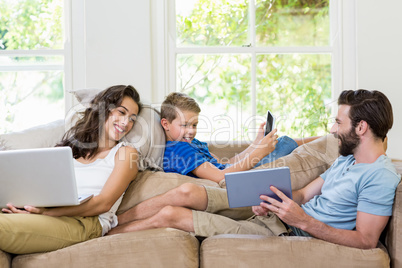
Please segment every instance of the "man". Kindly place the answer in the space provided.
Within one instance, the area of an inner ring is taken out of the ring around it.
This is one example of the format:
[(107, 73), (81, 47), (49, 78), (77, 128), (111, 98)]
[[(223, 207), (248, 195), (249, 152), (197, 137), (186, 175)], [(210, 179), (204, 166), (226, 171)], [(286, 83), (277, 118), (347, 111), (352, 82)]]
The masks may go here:
[(110, 233), (124, 232), (164, 227), (171, 227), (192, 232), (200, 236), (209, 236), (222, 233), (249, 233), (271, 235), (280, 233), (276, 227), (279, 220), (287, 224), (295, 235), (304, 236), (311, 236), (338, 244), (365, 249), (376, 247), (380, 235), (391, 215), (395, 191), (400, 179), (390, 160), (385, 154), (383, 142), (393, 123), (392, 107), (385, 95), (377, 91), (358, 90), (354, 91), (342, 91), (338, 101), (339, 109), (335, 124), (330, 131), (339, 138), (339, 151), (341, 155), (325, 173), (300, 190), (293, 192), (293, 201), (274, 187), (270, 188), (284, 201), (280, 202), (266, 196), (259, 197), (264, 201), (259, 206), (253, 207), (253, 211), (257, 216), (245, 221), (237, 221), (214, 213), (219, 210), (215, 205), (215, 201), (225, 198), (225, 190), (187, 184), (145, 201), (120, 216), (119, 226)]

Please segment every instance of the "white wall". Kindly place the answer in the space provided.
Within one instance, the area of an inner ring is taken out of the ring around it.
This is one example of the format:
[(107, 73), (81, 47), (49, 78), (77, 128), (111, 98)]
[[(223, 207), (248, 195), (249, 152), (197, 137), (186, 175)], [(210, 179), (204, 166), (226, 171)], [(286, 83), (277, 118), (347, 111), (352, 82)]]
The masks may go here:
[(105, 0), (72, 0), (72, 19), (73, 75), (73, 88), (104, 88), (117, 84), (131, 84), (138, 90), (143, 101), (148, 102), (152, 100), (151, 89), (152, 85), (151, 81), (150, 10), (150, 1), (138, 0), (119, 0), (115, 1)]
[(357, 0), (357, 58), (358, 88), (375, 89), (382, 91), (390, 100), (393, 107), (394, 119), (394, 124), (392, 129), (389, 134), (388, 154), (391, 158), (402, 159), (402, 85), (401, 81), (402, 77), (402, 16), (399, 15), (402, 8), (402, 1), (398, 0), (385, 0), (381, 1), (373, 0)]

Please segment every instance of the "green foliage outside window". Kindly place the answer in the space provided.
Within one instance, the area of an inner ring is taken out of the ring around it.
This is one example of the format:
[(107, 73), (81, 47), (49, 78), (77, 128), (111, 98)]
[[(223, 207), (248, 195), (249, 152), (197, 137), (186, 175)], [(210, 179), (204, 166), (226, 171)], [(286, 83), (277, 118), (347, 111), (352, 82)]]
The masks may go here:
[[(330, 111), (326, 105), (331, 101), (331, 54), (273, 53), (256, 53), (256, 114), (264, 116), (269, 108), (278, 118), (278, 128), (281, 133), (296, 137), (327, 134)], [(231, 107), (241, 104), (245, 113), (251, 113), (251, 53), (240, 54), (179, 54), (176, 61), (177, 79), (177, 90), (187, 93), (206, 106), (224, 108), (227, 114)], [(270, 0), (255, 0), (255, 42), (256, 47), (284, 47), (329, 46), (329, 0)], [(186, 0), (176, 1), (177, 12), (176, 17), (177, 47), (221, 47), (225, 46), (234, 47), (248, 46), (250, 42), (248, 0), (222, 1), (211, 1), (203, 0), (193, 1), (191, 6), (183, 11), (179, 8)], [(247, 132), (246, 126), (240, 132)]]
[[(63, 64), (63, 57), (59, 56), (37, 55), (33, 56), (23, 55), (13, 56), (4, 55), (0, 57), (0, 66), (9, 66), (10, 71), (0, 71), (0, 133), (13, 131), (13, 124), (18, 110), (24, 106), (28, 107), (29, 103), (25, 104), (28, 99), (31, 103), (54, 104), (63, 105), (64, 94), (63, 79), (63, 71), (47, 70), (46, 64), (54, 64), (59, 65)], [(0, 9), (0, 50), (5, 50), (9, 51), (16, 50), (29, 50), (35, 54), (35, 50), (58, 49), (63, 49), (63, 31), (62, 27), (63, 7), (63, 0), (1, 0)], [(43, 64), (43, 70), (29, 70), (29, 68), (22, 71), (18, 69), (18, 66), (39, 66)], [(52, 113), (51, 108), (48, 113)]]

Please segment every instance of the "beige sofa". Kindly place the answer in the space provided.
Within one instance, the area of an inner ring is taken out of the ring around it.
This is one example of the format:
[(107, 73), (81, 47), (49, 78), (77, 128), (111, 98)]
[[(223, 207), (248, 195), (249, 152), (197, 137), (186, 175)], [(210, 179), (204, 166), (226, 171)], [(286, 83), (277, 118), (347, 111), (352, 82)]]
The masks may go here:
[[(393, 210), (394, 214), (384, 232), (383, 241), (375, 249), (363, 250), (337, 245), (313, 238), (295, 237), (269, 237), (254, 235), (219, 235), (203, 239), (197, 238), (193, 234), (170, 228), (150, 230), (102, 237), (52, 252), (16, 256), (0, 251), (0, 267), (221, 267), (373, 267), (402, 267), (402, 186), (399, 185)], [(290, 155), (262, 167), (289, 166), (291, 170), (292, 186), (295, 190), (302, 187), (325, 171), (337, 157), (337, 141), (330, 135), (298, 148)], [(158, 171), (145, 170), (139, 173), (126, 192), (118, 213), (121, 213), (140, 202), (186, 182), (222, 187), (214, 182)], [(60, 138), (64, 131), (64, 121), (60, 121), (20, 133), (0, 135), (0, 148), (7, 149), (42, 147), (52, 146), (56, 140)], [(210, 146), (212, 152), (222, 157), (229, 157), (245, 148), (242, 145)], [(399, 165), (399, 173), (402, 173), (402, 166), (400, 162), (394, 162)]]

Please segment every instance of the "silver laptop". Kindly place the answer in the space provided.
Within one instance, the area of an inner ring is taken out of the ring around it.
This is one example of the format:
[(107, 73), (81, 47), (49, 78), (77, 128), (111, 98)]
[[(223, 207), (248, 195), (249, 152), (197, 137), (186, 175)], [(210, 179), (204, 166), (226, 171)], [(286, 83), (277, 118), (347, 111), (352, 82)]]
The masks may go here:
[(266, 195), (281, 201), (281, 199), (268, 188), (272, 185), (277, 188), (287, 196), (292, 199), (292, 193), (290, 175), (290, 171), (288, 167), (280, 167), (282, 168), (260, 169), (238, 172), (229, 173), (225, 174), (225, 178), (229, 205), (232, 208), (239, 207), (256, 206), (263, 202), (259, 197), (262, 195)]
[(73, 162), (72, 151), (70, 147), (56, 147), (52, 148), (45, 148), (20, 150), (0, 151), (0, 207), (6, 207), (6, 203), (10, 203), (17, 207), (22, 207), (25, 205), (30, 205), (38, 207), (68, 206), (73, 205), (77, 205), (88, 200), (91, 196), (78, 197)]

